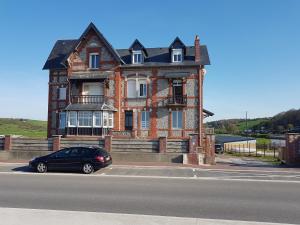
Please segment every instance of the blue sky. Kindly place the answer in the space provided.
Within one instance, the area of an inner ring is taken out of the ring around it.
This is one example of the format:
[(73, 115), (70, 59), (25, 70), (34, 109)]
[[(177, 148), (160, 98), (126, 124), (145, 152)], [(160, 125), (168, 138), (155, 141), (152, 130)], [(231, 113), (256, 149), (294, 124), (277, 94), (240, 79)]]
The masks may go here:
[(128, 48), (136, 37), (147, 47), (169, 46), (175, 37), (179, 36), (186, 45), (193, 45), (195, 35), (199, 33), (201, 44), (207, 44), (212, 65), (207, 67), (204, 88), (204, 107), (216, 114), (210, 120), (229, 118), (242, 118), (247, 110), (250, 118), (269, 116), (293, 108), (300, 108), (300, 5), (300, 0), (232, 0), (158, 1), (154, 0), (148, 1), (74, 1), (53, 0), (49, 1), (32, 1), (0, 0), (0, 117), (18, 118), (47, 119), (48, 81), (48, 71), (42, 71), (42, 67), (57, 39), (67, 39), (78, 38), (90, 22), (94, 23), (115, 48)]

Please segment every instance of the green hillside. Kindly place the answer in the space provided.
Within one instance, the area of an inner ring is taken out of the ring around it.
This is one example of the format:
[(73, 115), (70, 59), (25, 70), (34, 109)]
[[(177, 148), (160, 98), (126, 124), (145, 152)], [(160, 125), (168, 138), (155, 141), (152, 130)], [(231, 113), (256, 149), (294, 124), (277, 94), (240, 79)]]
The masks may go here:
[(46, 139), (47, 131), (47, 121), (30, 120), (24, 119), (14, 119), (0, 118), (0, 135), (9, 135), (7, 134), (14, 135), (21, 135), (27, 137), (45, 137)]
[(212, 127), (215, 128), (215, 132), (221, 134), (242, 134), (246, 130), (251, 130), (251, 133), (258, 131), (259, 132), (271, 133), (280, 134), (290, 131), (298, 132), (300, 128), (300, 109), (297, 110), (293, 109), (288, 111), (280, 113), (270, 118), (264, 118), (248, 119), (247, 124), (247, 128), (245, 119), (231, 119), (214, 121), (206, 123), (208, 127)]

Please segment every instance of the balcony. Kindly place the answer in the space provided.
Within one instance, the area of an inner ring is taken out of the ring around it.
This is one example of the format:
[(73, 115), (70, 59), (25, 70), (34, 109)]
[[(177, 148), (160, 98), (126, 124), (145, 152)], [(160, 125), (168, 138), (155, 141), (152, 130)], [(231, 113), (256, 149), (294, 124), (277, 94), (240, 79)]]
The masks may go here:
[(187, 95), (168, 95), (167, 104), (170, 107), (183, 107), (187, 105)]
[(72, 95), (71, 98), (71, 103), (74, 104), (102, 104), (106, 102), (106, 97), (103, 95)]

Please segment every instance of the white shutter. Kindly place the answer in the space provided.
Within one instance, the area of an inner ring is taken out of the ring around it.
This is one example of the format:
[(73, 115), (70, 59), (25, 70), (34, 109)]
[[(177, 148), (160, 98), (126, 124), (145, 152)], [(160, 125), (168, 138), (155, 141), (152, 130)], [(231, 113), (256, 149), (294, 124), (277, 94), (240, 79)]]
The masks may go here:
[(127, 97), (130, 98), (135, 98), (136, 96), (136, 81), (134, 80), (128, 80), (127, 85)]
[(59, 88), (59, 100), (66, 100), (66, 88)]

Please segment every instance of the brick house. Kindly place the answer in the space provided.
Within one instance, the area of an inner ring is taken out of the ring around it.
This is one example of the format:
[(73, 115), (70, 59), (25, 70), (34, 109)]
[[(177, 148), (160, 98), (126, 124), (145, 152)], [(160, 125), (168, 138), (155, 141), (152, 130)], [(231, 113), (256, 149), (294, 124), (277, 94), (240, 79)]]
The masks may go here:
[(198, 134), (199, 147), (203, 144), (204, 131), (203, 118), (211, 113), (203, 109), (203, 80), (205, 72), (204, 66), (210, 63), (207, 49), (205, 45), (200, 45), (198, 36), (196, 36), (193, 46), (186, 46), (178, 37), (166, 47), (147, 48), (140, 41), (135, 40), (130, 47), (123, 49), (114, 49), (92, 22), (83, 33), (79, 39), (69, 40), (57, 40), (43, 68), (49, 70), (48, 126), (48, 138), (53, 135), (76, 136), (102, 136), (108, 134), (120, 137), (131, 137), (155, 139), (164, 136), (171, 138), (188, 139), (190, 134)]

